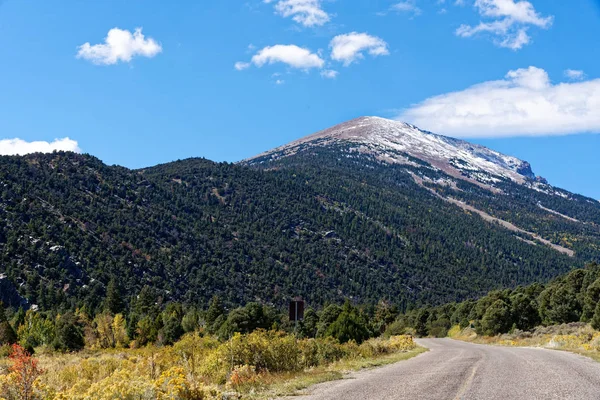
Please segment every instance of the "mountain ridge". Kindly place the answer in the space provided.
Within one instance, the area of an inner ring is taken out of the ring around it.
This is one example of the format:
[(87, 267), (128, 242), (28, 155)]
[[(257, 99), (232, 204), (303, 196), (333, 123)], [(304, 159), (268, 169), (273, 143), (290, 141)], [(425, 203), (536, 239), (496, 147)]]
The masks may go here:
[(406, 154), (426, 162), (457, 178), (488, 184), (493, 178), (481, 176), (477, 171), (482, 171), (490, 175), (510, 179), (523, 184), (526, 180), (544, 182), (543, 178), (535, 176), (529, 163), (516, 157), (506, 155), (483, 146), (422, 130), (412, 124), (371, 116), (366, 116), (353, 119), (296, 140), (241, 161), (242, 164), (254, 164), (260, 160), (290, 156), (304, 146), (325, 146), (337, 141), (344, 141), (369, 147), (360, 150), (376, 152), (382, 160), (392, 163), (411, 163), (408, 159), (397, 154), (389, 154), (390, 150)]

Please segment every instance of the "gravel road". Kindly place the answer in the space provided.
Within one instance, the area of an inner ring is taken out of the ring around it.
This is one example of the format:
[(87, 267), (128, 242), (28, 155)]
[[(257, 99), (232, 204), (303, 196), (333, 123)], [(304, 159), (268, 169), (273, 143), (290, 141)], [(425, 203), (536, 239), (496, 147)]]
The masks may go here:
[(600, 364), (590, 359), (570, 353), (543, 349), (489, 346), (473, 344), (447, 339), (422, 339), (417, 342), (431, 350), (410, 360), (380, 368), (354, 373), (346, 379), (317, 385), (307, 390), (307, 395), (295, 396), (294, 399), (352, 400), (425, 399), (429, 400), (446, 399), (508, 400), (515, 399), (600, 399)]

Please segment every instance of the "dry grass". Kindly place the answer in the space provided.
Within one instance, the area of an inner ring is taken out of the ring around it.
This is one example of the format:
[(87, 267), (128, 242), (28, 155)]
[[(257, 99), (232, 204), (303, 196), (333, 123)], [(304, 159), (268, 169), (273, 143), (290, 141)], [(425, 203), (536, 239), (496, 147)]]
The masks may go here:
[[(235, 335), (230, 341), (220, 342), (214, 338), (188, 335), (171, 347), (150, 347), (138, 349), (87, 350), (71, 354), (50, 353), (39, 349), (36, 355), (40, 366), (45, 372), (38, 380), (39, 397), (44, 399), (85, 400), (91, 398), (104, 400), (123, 399), (216, 399), (225, 395), (229, 398), (269, 398), (293, 394), (299, 390), (318, 383), (342, 378), (347, 372), (394, 363), (415, 356), (426, 350), (417, 347), (411, 336), (395, 336), (388, 339), (371, 339), (359, 345), (353, 342), (340, 344), (331, 339), (311, 339), (297, 340), (293, 336), (274, 331), (257, 331), (247, 335)], [(0, 398), (9, 383), (6, 379), (8, 360), (0, 358)]]
[(489, 344), (505, 346), (532, 347), (536, 347), (559, 350), (568, 351), (587, 356), (597, 361), (600, 361), (600, 333), (592, 328), (589, 324), (581, 323), (566, 324), (544, 327), (539, 327), (532, 332), (526, 332), (517, 330), (513, 333), (501, 335), (493, 337), (479, 336), (470, 328), (461, 329), (457, 327), (453, 327), (450, 331), (449, 336), (455, 339), (482, 344)]
[(349, 373), (360, 370), (379, 367), (407, 360), (429, 350), (422, 347), (417, 347), (412, 350), (404, 352), (400, 352), (383, 356), (377, 357), (338, 361), (327, 367), (320, 367), (311, 369), (295, 374), (286, 374), (272, 375), (265, 385), (259, 390), (247, 393), (248, 398), (263, 399), (268, 399), (276, 397), (298, 395), (300, 391), (316, 384), (342, 379)]

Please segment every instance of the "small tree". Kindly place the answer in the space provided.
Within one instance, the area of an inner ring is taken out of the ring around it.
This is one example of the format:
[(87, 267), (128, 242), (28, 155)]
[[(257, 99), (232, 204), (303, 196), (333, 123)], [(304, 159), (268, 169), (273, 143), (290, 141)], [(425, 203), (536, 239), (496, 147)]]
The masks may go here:
[(337, 339), (341, 343), (345, 343), (352, 340), (359, 344), (368, 339), (369, 339), (370, 335), (365, 319), (360, 315), (354, 307), (351, 307), (349, 303), (346, 303), (342, 312), (334, 322), (327, 328), (326, 335)]
[(16, 343), (18, 339), (16, 334), (13, 328), (8, 321), (6, 317), (4, 308), (2, 302), (0, 302), (0, 345), (12, 344)]
[(600, 301), (600, 279), (597, 279), (588, 287), (585, 293), (583, 310), (581, 320), (584, 321), (590, 321), (594, 317), (595, 311), (597, 305)]
[(12, 351), (10, 358), (12, 365), (9, 370), (10, 370), (13, 380), (14, 387), (11, 388), (16, 395), (17, 398), (23, 400), (31, 400), (36, 399), (34, 387), (35, 381), (43, 374), (43, 370), (38, 367), (38, 361), (31, 356), (24, 348), (19, 345), (15, 344), (12, 347)]
[(417, 314), (414, 325), (416, 335), (420, 337), (424, 337), (428, 335), (427, 321), (430, 315), (430, 311), (427, 309), (420, 309)]
[(317, 337), (322, 337), (326, 335), (326, 332), (330, 325), (335, 322), (341, 313), (342, 309), (339, 305), (331, 304), (327, 306), (320, 312), (319, 321), (317, 325)]
[[(205, 318), (206, 326), (209, 332), (214, 333), (219, 329), (220, 325), (216, 323), (220, 316), (224, 316), (225, 312), (219, 297), (215, 295), (211, 300), (208, 310), (206, 311)], [(220, 319), (222, 322), (223, 318)]]
[(112, 278), (108, 284), (106, 298), (104, 304), (105, 310), (113, 315), (120, 313), (124, 310), (125, 306), (122, 296), (120, 287), (115, 279), (116, 278)]
[(596, 306), (594, 315), (592, 319), (591, 320), (591, 324), (594, 329), (599, 330), (600, 330), (600, 302), (598, 302)]
[(125, 347), (129, 343), (129, 339), (127, 334), (126, 323), (125, 319), (122, 314), (117, 314), (114, 318), (112, 324), (112, 328), (116, 346), (119, 347)]
[(522, 293), (518, 293), (510, 298), (511, 304), (511, 313), (513, 317), (513, 321), (516, 327), (521, 330), (531, 330), (542, 323), (537, 306), (534, 300), (529, 295)]
[(83, 348), (85, 343), (84, 340), (84, 336), (79, 322), (74, 314), (70, 313), (57, 317), (56, 326), (56, 334), (53, 345), (56, 350), (67, 351), (79, 350)]
[(511, 316), (509, 306), (502, 300), (496, 300), (486, 311), (481, 321), (481, 330), (484, 335), (492, 336), (501, 333), (505, 333), (509, 331), (512, 326)]

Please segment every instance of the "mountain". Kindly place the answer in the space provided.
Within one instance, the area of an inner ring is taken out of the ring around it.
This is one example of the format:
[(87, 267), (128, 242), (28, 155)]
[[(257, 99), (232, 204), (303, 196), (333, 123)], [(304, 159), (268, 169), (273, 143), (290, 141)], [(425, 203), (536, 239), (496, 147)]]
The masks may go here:
[(0, 299), (15, 306), (21, 303), (47, 309), (65, 309), (85, 306), (89, 310), (99, 310), (110, 279), (116, 279), (127, 296), (136, 296), (145, 285), (156, 289), (159, 302), (174, 300), (204, 307), (213, 295), (218, 295), (230, 306), (254, 300), (283, 306), (291, 297), (302, 296), (314, 306), (350, 299), (361, 304), (387, 300), (404, 308), (425, 303), (436, 304), (479, 296), (493, 289), (547, 280), (600, 258), (600, 202), (554, 187), (535, 177), (528, 163), (476, 145), (422, 131), (410, 125), (374, 118), (360, 118), (305, 138), (238, 164), (216, 163), (202, 159), (189, 159), (138, 170), (106, 165), (92, 156), (66, 153), (0, 157)]
[(417, 165), (412, 159), (417, 159), (455, 178), (466, 180), (478, 184), (491, 185), (499, 179), (508, 179), (521, 184), (537, 180), (529, 163), (500, 153), (479, 145), (421, 130), (413, 125), (376, 117), (362, 117), (335, 126), (246, 160), (247, 165), (267, 160), (272, 161), (293, 155), (298, 152), (320, 146), (324, 147), (350, 143), (354, 145), (353, 151), (373, 155), (380, 160), (392, 164)]

